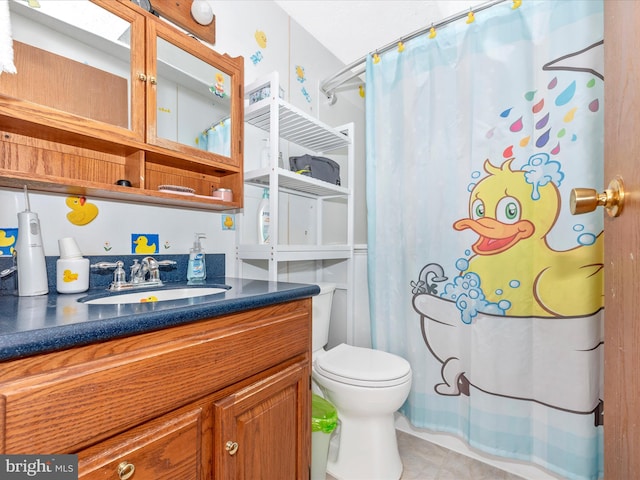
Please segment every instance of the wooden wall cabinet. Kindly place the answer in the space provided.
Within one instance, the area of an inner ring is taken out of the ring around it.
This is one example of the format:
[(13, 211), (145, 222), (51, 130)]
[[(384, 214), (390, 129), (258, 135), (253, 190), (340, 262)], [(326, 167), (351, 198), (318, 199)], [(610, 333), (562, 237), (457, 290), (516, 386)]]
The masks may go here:
[[(26, 184), (33, 190), (211, 210), (227, 210), (243, 207), (244, 60), (219, 54), (206, 45), (127, 0), (86, 0), (72, 4), (78, 12), (73, 22), (40, 12), (21, 2), (10, 1), (17, 75), (0, 75), (0, 186), (21, 188)], [(109, 38), (110, 32), (100, 33), (80, 25), (84, 18), (93, 18), (104, 16), (106, 25), (112, 24), (118, 38)], [(227, 188), (233, 190), (233, 202), (223, 202), (210, 197), (215, 188)], [(196, 191), (192, 196), (158, 191), (160, 185), (187, 187)], [(132, 187), (114, 185), (120, 179), (130, 180)], [(83, 16), (79, 9), (91, 7)]]
[(79, 457), (79, 479), (118, 478), (118, 471), (136, 470), (133, 479), (267, 479), (298, 480), (308, 478), (310, 462), (310, 417), (311, 299), (304, 299), (184, 325), (164, 330), (48, 354), (0, 363), (0, 453), (76, 453)]

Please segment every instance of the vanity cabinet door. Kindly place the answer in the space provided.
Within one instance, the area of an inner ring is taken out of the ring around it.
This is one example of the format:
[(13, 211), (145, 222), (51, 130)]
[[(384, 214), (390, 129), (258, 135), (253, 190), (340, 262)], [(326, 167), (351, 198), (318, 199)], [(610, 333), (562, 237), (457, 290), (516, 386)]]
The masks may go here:
[(273, 480), (301, 480), (309, 477), (310, 456), (308, 439), (310, 435), (310, 374), (307, 362), (298, 362), (215, 403), (215, 450), (214, 459), (216, 479)]
[(160, 418), (78, 453), (79, 480), (115, 479), (148, 480), (203, 480), (211, 478), (211, 409), (203, 405), (186, 408)]

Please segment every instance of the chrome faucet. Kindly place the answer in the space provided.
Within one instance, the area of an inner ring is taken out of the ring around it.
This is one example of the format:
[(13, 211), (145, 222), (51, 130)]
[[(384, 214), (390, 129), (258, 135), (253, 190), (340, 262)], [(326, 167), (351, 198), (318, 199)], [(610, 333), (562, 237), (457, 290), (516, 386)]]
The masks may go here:
[(177, 262), (170, 260), (165, 260), (159, 261), (152, 257), (144, 257), (140, 263), (138, 259), (134, 259), (130, 269), (130, 281), (126, 282), (126, 274), (124, 268), (124, 262), (120, 261), (112, 262), (99, 262), (90, 266), (99, 269), (115, 268), (113, 280), (108, 289), (111, 291), (117, 291), (136, 288), (140, 288), (163, 285), (159, 272), (159, 267), (164, 266), (175, 265)]
[[(159, 265), (173, 265), (177, 263), (173, 261), (158, 261), (152, 257), (144, 257), (141, 262), (142, 265), (141, 270), (143, 281), (152, 282), (161, 282), (159, 271)], [(145, 278), (148, 273), (148, 280)]]

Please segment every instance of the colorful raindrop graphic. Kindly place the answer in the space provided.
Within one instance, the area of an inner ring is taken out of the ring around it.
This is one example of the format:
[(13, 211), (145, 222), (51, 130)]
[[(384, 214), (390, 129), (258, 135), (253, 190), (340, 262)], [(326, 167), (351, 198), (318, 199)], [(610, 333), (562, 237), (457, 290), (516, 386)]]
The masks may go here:
[(549, 119), (549, 114), (548, 112), (545, 116), (536, 123), (535, 128), (539, 130), (540, 129), (544, 128), (547, 124)]
[(532, 112), (535, 114), (539, 113), (543, 108), (544, 106), (544, 99), (541, 100), (536, 104), (532, 107)]
[(545, 146), (548, 143), (550, 135), (550, 130), (552, 129), (549, 129), (539, 137), (536, 141), (536, 147), (540, 148)]
[(555, 103), (557, 106), (561, 106), (565, 105), (572, 99), (575, 94), (576, 88), (576, 84), (575, 80), (556, 98)]
[(508, 147), (503, 151), (503, 157), (505, 158), (509, 158), (513, 157), (513, 145), (512, 145)]
[(563, 120), (564, 120), (565, 123), (569, 123), (569, 122), (573, 121), (575, 114), (577, 110), (577, 107), (574, 107), (565, 115)]
[[(505, 107), (499, 116), (509, 120), (506, 124), (510, 132), (518, 134), (518, 139), (512, 139), (512, 144), (502, 145), (503, 150), (502, 155), (506, 160), (522, 153), (517, 149), (544, 149), (551, 155), (557, 156), (561, 154), (562, 147), (567, 147), (567, 142), (576, 142), (578, 138), (577, 134), (570, 131), (576, 129), (567, 126), (570, 122), (574, 122), (579, 109), (584, 106), (588, 107), (588, 111), (595, 113), (601, 110), (599, 95), (592, 91), (590, 100), (578, 102), (578, 92), (585, 93), (586, 88), (598, 87), (599, 83), (596, 78), (591, 78), (584, 84), (580, 79), (563, 81), (554, 76), (547, 84), (547, 91), (555, 90), (546, 95), (544, 90), (529, 90), (521, 93), (526, 101), (530, 102), (529, 111), (518, 106)], [(496, 139), (496, 128), (502, 127), (493, 127), (485, 134), (487, 138)], [(554, 107), (560, 107), (557, 112)], [(579, 113), (584, 114), (585, 110)]]
[(511, 132), (518, 132), (522, 130), (523, 128), (523, 124), (522, 117), (521, 117), (517, 120), (509, 127)]

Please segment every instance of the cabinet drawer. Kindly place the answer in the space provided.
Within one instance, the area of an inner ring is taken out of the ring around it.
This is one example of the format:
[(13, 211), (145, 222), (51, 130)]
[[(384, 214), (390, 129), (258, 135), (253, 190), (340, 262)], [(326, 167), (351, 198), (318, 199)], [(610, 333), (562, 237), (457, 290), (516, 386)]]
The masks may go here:
[[(162, 417), (125, 434), (115, 437), (83, 451), (79, 452), (79, 480), (90, 480), (128, 478), (132, 480), (197, 480), (211, 477), (208, 473), (210, 463), (207, 456), (210, 450), (210, 416), (203, 407), (194, 407), (190, 409)], [(126, 473), (133, 473), (130, 477)]]

